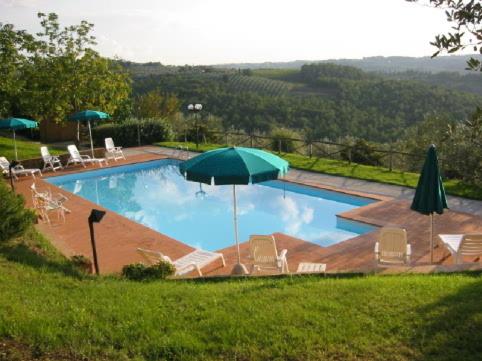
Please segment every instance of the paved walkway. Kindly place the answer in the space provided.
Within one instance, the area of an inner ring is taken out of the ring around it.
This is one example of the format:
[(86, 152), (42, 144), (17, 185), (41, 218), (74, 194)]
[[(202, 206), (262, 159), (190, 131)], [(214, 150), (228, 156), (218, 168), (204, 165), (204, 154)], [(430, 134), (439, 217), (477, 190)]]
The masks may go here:
[[(137, 247), (159, 250), (174, 260), (190, 252), (192, 248), (182, 242), (171, 238), (113, 212), (108, 211), (102, 222), (96, 225), (98, 255), (102, 273), (119, 272), (123, 265), (143, 260), (136, 251)], [(436, 249), (435, 256), (439, 267), (428, 266), (429, 256), (428, 236), (429, 226), (428, 217), (409, 210), (409, 200), (381, 197), (380, 189), (376, 189), (370, 194), (381, 200), (368, 206), (357, 208), (339, 215), (346, 218), (383, 226), (388, 225), (406, 228), (412, 248), (413, 266), (421, 272), (434, 272), (443, 267), (451, 267), (453, 261), (442, 246)], [(324, 247), (279, 233), (274, 234), (279, 249), (287, 249), (290, 270), (295, 272), (300, 262), (319, 262), (326, 263), (328, 272), (362, 271), (360, 272), (379, 271), (375, 264), (373, 251), (377, 236), (376, 232), (371, 232), (328, 247)], [(72, 210), (72, 214), (68, 214), (65, 223), (54, 222), (52, 226), (39, 222), (38, 227), (62, 253), (68, 256), (79, 254), (91, 257), (91, 248), (87, 223), (87, 218), (92, 208), (104, 208), (46, 182), (41, 177), (35, 180), (39, 188), (50, 188), (54, 193), (59, 192), (70, 198), (66, 206)], [(482, 217), (474, 214), (457, 212), (452, 209), (435, 218), (435, 233), (455, 233), (482, 232)], [(129, 163), (135, 163), (167, 157), (185, 158), (190, 155), (176, 150), (155, 147), (125, 149), (127, 161), (110, 162), (109, 167)], [(236, 262), (236, 247), (232, 246), (221, 250), (226, 260), (226, 268), (217, 262), (202, 270), (209, 276), (228, 275)], [(291, 180), (325, 188), (323, 176), (307, 172), (295, 171), (291, 173)], [(16, 184), (16, 191), (25, 195), (28, 205), (31, 205), (30, 188), (33, 178), (23, 177)], [(249, 267), (250, 261), (247, 242), (241, 243), (242, 261)], [(82, 172), (98, 168), (94, 165), (87, 168), (73, 167), (56, 173), (60, 174)], [(399, 272), (414, 271), (412, 267), (398, 269)], [(337, 188), (349, 191), (346, 183)], [(481, 267), (482, 261), (468, 267)], [(355, 193), (368, 195), (369, 192), (358, 191)], [(53, 174), (46, 172), (45, 177)], [(332, 184), (327, 188), (334, 188)]]
[[(286, 178), (287, 180), (323, 186), (334, 187), (343, 190), (354, 191), (389, 197), (397, 199), (402, 199), (409, 200), (413, 199), (415, 190), (411, 188), (368, 181), (338, 176), (323, 174), (300, 170), (291, 169)], [(473, 200), (454, 196), (448, 196), (447, 198), (450, 209), (461, 212), (465, 212), (476, 215), (482, 216), (482, 201)], [(188, 152), (162, 147), (145, 147), (145, 151), (161, 154), (174, 157), (191, 157), (198, 153), (192, 152)]]

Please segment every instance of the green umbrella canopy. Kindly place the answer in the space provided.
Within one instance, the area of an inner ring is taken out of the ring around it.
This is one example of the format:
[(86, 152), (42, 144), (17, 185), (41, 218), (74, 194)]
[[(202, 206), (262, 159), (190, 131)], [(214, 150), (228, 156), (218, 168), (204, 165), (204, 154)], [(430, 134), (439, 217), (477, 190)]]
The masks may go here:
[(6, 118), (8, 119), (4, 119), (0, 120), (0, 129), (7, 129), (18, 130), (23, 129), (36, 128), (39, 124), (35, 121), (19, 118)]
[(104, 119), (109, 119), (110, 115), (101, 111), (85, 110), (86, 111), (81, 111), (74, 114), (69, 117), (69, 120), (74, 121), (86, 121)]
[(442, 215), (444, 208), (448, 208), (446, 199), (445, 192), (440, 174), (437, 155), (435, 145), (431, 145), (428, 150), (424, 165), (420, 176), (413, 201), (410, 208), (423, 214), (431, 214), (435, 212)]
[(185, 175), (187, 180), (209, 184), (213, 178), (216, 185), (241, 184), (257, 183), (269, 180), (277, 179), (279, 175), (283, 175), (288, 172), (289, 166), (288, 162), (273, 154), (258, 149), (238, 147), (232, 147), (228, 148), (222, 148), (206, 152), (184, 162), (179, 165), (180, 172)]

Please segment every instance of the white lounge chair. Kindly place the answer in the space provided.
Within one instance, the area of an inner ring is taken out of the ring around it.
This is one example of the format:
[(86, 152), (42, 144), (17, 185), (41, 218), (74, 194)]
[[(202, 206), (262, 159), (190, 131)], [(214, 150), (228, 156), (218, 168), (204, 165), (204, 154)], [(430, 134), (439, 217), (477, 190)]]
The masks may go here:
[(272, 235), (252, 235), (249, 240), (250, 250), (250, 255), (253, 260), (253, 266), (252, 271), (271, 270), (283, 273), (288, 273), (289, 271), (286, 255), (288, 250), (284, 249), (278, 254), (275, 240)]
[(407, 243), (407, 234), (405, 229), (385, 227), (380, 230), (380, 236), (379, 240), (375, 245), (375, 258), (379, 263), (398, 264), (409, 264), (411, 255), (411, 245)]
[(63, 169), (63, 167), (59, 157), (55, 156), (52, 156), (49, 151), (47, 146), (44, 146), (40, 147), (41, 154), (44, 164), (43, 171), (50, 169), (54, 171), (54, 172), (58, 169)]
[(76, 146), (74, 145), (70, 145), (67, 147), (70, 155), (70, 157), (67, 163), (67, 167), (71, 164), (80, 164), (85, 168), (87, 164), (92, 163), (96, 163), (101, 167), (102, 167), (102, 163), (108, 164), (106, 159), (104, 158), (91, 158), (90, 156), (86, 155), (81, 155)]
[(477, 234), (439, 234), (439, 237), (443, 244), (449, 251), (454, 259), (454, 264), (459, 264), (463, 263), (463, 257), (465, 256), (475, 258), (477, 257), (482, 258), (482, 233)]
[[(19, 175), (31, 175), (35, 180), (35, 174), (39, 173), (38, 174), (42, 176), (41, 170), (37, 168), (31, 168), (27, 169), (25, 168), (20, 164), (19, 164), (12, 168), (12, 176), (17, 180)], [(4, 157), (0, 157), (0, 168), (2, 169), (2, 173), (8, 175), (9, 175), (9, 170), (10, 164), (8, 160)]]
[(155, 264), (162, 260), (170, 263), (174, 265), (176, 270), (175, 272), (175, 276), (180, 276), (189, 273), (195, 269), (199, 276), (202, 276), (201, 269), (211, 263), (219, 259), (222, 260), (223, 267), (225, 266), (225, 262), (223, 254), (211, 252), (209, 251), (198, 249), (174, 261), (173, 261), (167, 256), (158, 251), (156, 251), (139, 248), (137, 250), (150, 265)]
[(122, 150), (122, 147), (117, 147), (115, 146), (112, 138), (105, 138), (105, 144), (106, 150), (105, 155), (107, 159), (113, 159), (116, 161), (119, 159), (126, 159)]

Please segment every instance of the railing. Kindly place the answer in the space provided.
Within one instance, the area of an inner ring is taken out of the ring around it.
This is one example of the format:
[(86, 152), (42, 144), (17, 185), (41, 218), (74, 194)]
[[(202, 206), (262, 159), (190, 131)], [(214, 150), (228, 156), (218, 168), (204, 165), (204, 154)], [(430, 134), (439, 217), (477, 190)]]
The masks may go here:
[[(394, 169), (406, 171), (419, 171), (425, 158), (425, 154), (417, 154), (405, 152), (397, 149), (392, 145), (370, 149), (371, 155), (378, 155), (368, 162), (358, 159), (354, 159), (358, 150), (363, 149), (355, 144), (342, 143), (320, 140), (309, 140), (287, 137), (276, 137), (238, 132), (209, 131), (209, 136), (214, 139), (216, 143), (224, 144), (230, 146), (240, 146), (269, 149), (278, 152), (278, 154), (289, 153), (297, 154), (313, 158), (324, 158), (344, 160), (350, 164), (353, 163), (368, 164), (387, 168), (391, 173)], [(443, 158), (439, 158), (440, 166), (443, 170)], [(288, 153), (286, 147), (286, 143), (290, 143), (290, 148)]]

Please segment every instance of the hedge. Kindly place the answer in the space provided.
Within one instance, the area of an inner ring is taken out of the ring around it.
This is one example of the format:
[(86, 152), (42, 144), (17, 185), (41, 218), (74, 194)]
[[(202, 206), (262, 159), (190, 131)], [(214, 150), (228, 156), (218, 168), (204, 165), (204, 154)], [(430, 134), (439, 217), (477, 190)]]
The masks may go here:
[(142, 120), (133, 119), (118, 123), (104, 124), (94, 128), (92, 131), (93, 138), (96, 145), (104, 147), (104, 139), (109, 137), (113, 138), (116, 145), (126, 147), (138, 145), (138, 130), (140, 134), (140, 140), (142, 145), (151, 144), (155, 142), (168, 140), (172, 139), (172, 132), (170, 124), (165, 119), (144, 119)]

